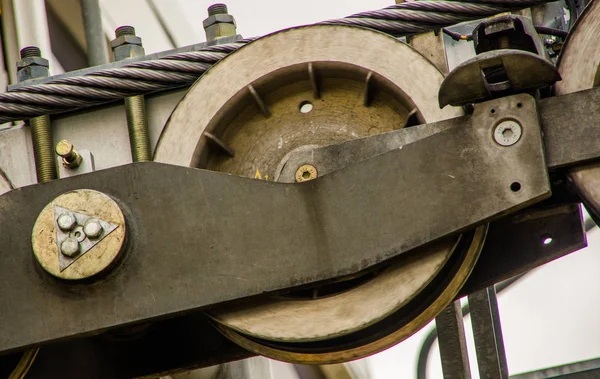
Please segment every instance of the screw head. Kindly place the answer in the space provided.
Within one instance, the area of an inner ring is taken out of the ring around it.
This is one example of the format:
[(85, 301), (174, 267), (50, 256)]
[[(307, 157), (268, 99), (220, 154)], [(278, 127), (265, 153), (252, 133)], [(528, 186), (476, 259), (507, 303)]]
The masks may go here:
[(502, 146), (512, 146), (520, 140), (522, 133), (522, 127), (517, 121), (513, 120), (504, 120), (497, 124), (494, 129), (493, 136), (495, 141)]
[(70, 231), (77, 225), (77, 221), (75, 217), (72, 213), (62, 213), (57, 219), (57, 224), (60, 229), (64, 231)]
[(73, 150), (73, 146), (69, 141), (65, 140), (60, 140), (56, 145), (55, 150), (57, 154), (58, 155), (64, 158), (68, 157), (72, 154)]
[(87, 237), (91, 239), (94, 239), (99, 237), (102, 233), (103, 232), (103, 228), (101, 224), (97, 219), (91, 218), (91, 219), (87, 220), (84, 226), (84, 232)]
[(72, 257), (76, 256), (79, 252), (80, 251), (79, 246), (79, 242), (75, 239), (71, 237), (66, 238), (61, 244), (60, 249), (62, 254), (68, 257)]
[(318, 173), (316, 167), (312, 166), (314, 165), (307, 164), (299, 167), (296, 172), (295, 179), (296, 177), (296, 182), (303, 182), (315, 179), (318, 177)]

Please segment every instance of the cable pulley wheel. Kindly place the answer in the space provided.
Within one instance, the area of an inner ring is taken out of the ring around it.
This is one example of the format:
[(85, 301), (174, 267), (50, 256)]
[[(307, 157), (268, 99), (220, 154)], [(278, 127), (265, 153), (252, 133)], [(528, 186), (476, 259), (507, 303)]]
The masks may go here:
[[(591, 1), (584, 10), (569, 33), (561, 52), (557, 65), (562, 80), (555, 84), (555, 91), (557, 95), (564, 95), (600, 86), (600, 46), (597, 42), (597, 38), (600, 34), (600, 1)], [(572, 169), (568, 172), (568, 177), (589, 213), (596, 223), (600, 222), (600, 163), (596, 162)]]
[[(195, 83), (173, 112), (160, 138), (155, 155), (155, 161), (178, 165), (197, 167), (263, 180), (277, 181), (290, 153), (390, 131), (411, 125), (415, 118), (421, 124), (461, 116), (461, 109), (448, 107), (439, 110), (436, 97), (444, 76), (428, 60), (403, 42), (379, 32), (347, 26), (317, 25), (284, 30), (256, 40), (228, 56), (213, 67)], [(366, 356), (387, 348), (405, 339), (424, 326), (452, 301), (468, 277), (477, 259), (485, 237), (486, 226), (460, 236), (450, 237), (403, 255), (384, 265), (353, 276), (314, 286), (286, 291), (211, 309), (209, 314), (223, 334), (244, 348), (267, 357), (295, 363), (337, 363)], [(320, 168), (306, 165), (294, 169), (296, 182), (318, 178)], [(269, 248), (269, 239), (265, 237), (265, 249)], [(292, 208), (280, 212), (294, 212)]]

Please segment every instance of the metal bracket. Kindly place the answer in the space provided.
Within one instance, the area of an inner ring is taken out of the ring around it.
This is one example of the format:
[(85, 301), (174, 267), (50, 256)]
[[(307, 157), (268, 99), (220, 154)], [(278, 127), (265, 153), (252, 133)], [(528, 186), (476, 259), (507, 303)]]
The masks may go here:
[[(203, 308), (213, 304), (355, 273), (441, 237), (463, 231), (548, 197), (550, 192), (535, 101), (530, 95), (518, 95), (477, 105), (472, 116), (446, 121), (456, 126), (412, 144), (305, 183), (287, 184), (260, 181), (215, 172), (151, 163), (138, 163), (19, 189), (0, 197), (0, 246), (10, 246), (12, 254), (0, 258), (0, 302), (12, 307), (0, 307), (0, 351), (18, 349), (33, 344)], [(51, 278), (36, 265), (31, 256), (31, 231), (38, 214), (52, 199), (68, 191), (83, 188), (97, 190), (109, 195), (120, 204), (130, 225), (127, 249), (121, 262), (103, 279), (86, 285), (65, 283)], [(495, 142), (492, 135), (495, 126), (508, 117), (522, 125), (523, 133), (517, 144), (506, 147)]]

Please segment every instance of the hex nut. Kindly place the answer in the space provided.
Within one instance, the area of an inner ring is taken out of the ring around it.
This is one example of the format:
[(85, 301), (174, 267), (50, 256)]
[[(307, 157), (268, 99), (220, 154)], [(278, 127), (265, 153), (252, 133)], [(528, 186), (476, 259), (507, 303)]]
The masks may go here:
[(113, 55), (114, 61), (121, 61), (129, 58), (140, 57), (145, 56), (145, 51), (143, 47), (139, 45), (131, 44), (126, 44), (113, 48)]
[(26, 67), (23, 67), (17, 70), (17, 78), (19, 83), (29, 80), (34, 79), (40, 78), (44, 78), (49, 76), (49, 71), (48, 67), (41, 66), (35, 65), (31, 65)]
[(78, 254), (80, 250), (79, 243), (77, 240), (71, 237), (66, 238), (61, 244), (60, 249), (61, 249), (61, 253), (66, 256), (72, 258)]
[(63, 213), (57, 217), (57, 224), (60, 229), (64, 231), (70, 231), (77, 225), (77, 221), (75, 217), (72, 213)]
[(27, 57), (22, 59), (17, 62), (17, 69), (20, 69), (25, 67), (34, 66), (39, 66), (48, 68), (49, 66), (49, 62), (47, 59), (40, 57)]
[(131, 35), (125, 35), (118, 37), (111, 41), (110, 44), (112, 49), (116, 49), (114, 48), (125, 45), (136, 45), (140, 46), (142, 45), (142, 41), (140, 37)]
[(216, 14), (218, 15), (213, 15), (208, 17), (208, 18), (203, 21), (203, 26), (205, 29), (210, 26), (217, 23), (227, 23), (235, 25), (237, 25), (233, 16), (228, 14)]
[(91, 218), (91, 219), (87, 220), (84, 226), (84, 232), (87, 237), (91, 239), (95, 239), (101, 236), (102, 232), (103, 232), (103, 228), (101, 224), (97, 219)]

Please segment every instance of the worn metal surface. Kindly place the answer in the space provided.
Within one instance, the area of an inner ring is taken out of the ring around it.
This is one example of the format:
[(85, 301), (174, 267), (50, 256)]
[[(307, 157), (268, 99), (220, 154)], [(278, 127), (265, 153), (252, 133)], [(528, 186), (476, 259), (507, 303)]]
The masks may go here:
[(436, 318), (436, 327), (438, 331), (439, 347), (443, 374), (445, 379), (469, 379), (471, 376), (464, 327), (462, 311), (459, 300), (453, 302), (440, 313)]
[[(10, 291), (0, 291), (3, 300), (15, 305), (1, 311), (0, 350), (5, 350), (56, 338), (88, 332), (112, 325), (159, 317), (232, 299), (352, 273), (444, 235), (458, 232), (546, 197), (549, 191), (533, 100), (530, 96), (521, 95), (508, 99), (501, 99), (477, 106), (471, 120), (478, 120), (478, 114), (487, 116), (492, 105), (501, 114), (519, 119), (525, 128), (521, 142), (509, 148), (498, 147), (489, 134), (495, 119), (439, 133), (420, 142), (306, 183), (290, 185), (241, 178), (225, 174), (150, 163), (126, 166), (13, 191), (0, 198), (2, 231), (0, 245), (10, 245), (19, 254), (1, 265), (0, 288), (14, 288)], [(37, 214), (22, 215), (18, 227), (11, 215), (18, 209), (37, 213), (52, 199), (63, 192), (83, 187), (102, 191), (119, 200), (130, 217), (132, 240), (124, 262), (108, 279), (81, 290), (87, 293), (76, 300), (65, 295), (64, 284), (50, 282), (31, 265), (28, 236)], [(51, 320), (41, 320), (24, 309), (36, 304), (41, 312), (52, 303)], [(187, 219), (192, 234), (182, 234), (180, 224), (160, 221), (170, 217)], [(449, 152), (443, 161), (432, 161), (429, 156), (432, 150)], [(112, 309), (98, 320), (91, 309)], [(517, 180), (521, 183), (521, 191), (513, 192), (509, 185)], [(67, 311), (74, 306), (81, 310), (77, 319)], [(513, 109), (510, 105), (517, 98), (523, 107)], [(176, 297), (171, 288), (187, 288)], [(16, 300), (24, 297), (31, 300), (25, 304)], [(170, 277), (168, 287), (160, 277)], [(162, 233), (154, 232), (159, 222)], [(218, 277), (235, 279), (221, 282)], [(227, 267), (227, 272), (220, 272), (219, 267)], [(295, 210), (283, 214), (280, 209)], [(155, 275), (158, 263), (161, 275)], [(170, 179), (156, 182), (157, 177)], [(368, 199), (387, 199), (382, 202)]]
[[(577, 96), (579, 94), (573, 92), (589, 90), (585, 93), (592, 94), (589, 89), (600, 84), (600, 47), (597, 41), (597, 37), (600, 32), (600, 2), (591, 2), (578, 20), (566, 42), (558, 62), (558, 69), (564, 76), (563, 80), (557, 84), (555, 91), (561, 95)], [(580, 166), (571, 170), (569, 177), (590, 214), (596, 221), (600, 218), (600, 195), (598, 191), (600, 180), (600, 164), (591, 162), (590, 164)], [(591, 136), (598, 135), (597, 128), (593, 128), (598, 122), (598, 118), (590, 118), (592, 111), (598, 110), (598, 103), (591, 101), (578, 103), (574, 96), (574, 107), (583, 118), (584, 122), (570, 123), (578, 136)], [(596, 151), (598, 145), (591, 141), (583, 139), (582, 146), (589, 148), (591, 152)], [(593, 94), (596, 100), (599, 96)], [(553, 104), (548, 102), (549, 107)], [(567, 137), (569, 142), (572, 138)], [(582, 154), (585, 158), (587, 154)]]
[(547, 163), (550, 168), (558, 168), (569, 165), (586, 163), (598, 157), (598, 145), (599, 141), (595, 138), (600, 127), (600, 87), (579, 92), (544, 99), (538, 102), (538, 106), (544, 135), (544, 142), (547, 159)]
[(516, 92), (522, 92), (534, 90), (551, 85), (561, 78), (557, 70), (551, 62), (535, 54), (519, 50), (503, 49), (483, 53), (461, 64), (451, 71), (443, 82), (439, 92), (439, 105), (443, 107), (449, 104), (455, 106), (468, 104), (489, 99), (496, 91), (496, 87), (501, 83), (492, 83), (487, 80), (485, 75), (487, 70), (503, 68), (507, 78), (506, 87), (502, 87), (502, 91), (510, 88)]
[(600, 358), (597, 358), (588, 360), (576, 362), (567, 364), (524, 373), (513, 375), (510, 378), (519, 379), (545, 379), (549, 378), (572, 379), (591, 379), (598, 378), (600, 374)]
[[(267, 174), (271, 180), (278, 175), (278, 165), (289, 151), (307, 145), (325, 145), (402, 128), (410, 112), (416, 108), (421, 121), (432, 122), (461, 115), (461, 110), (449, 107), (441, 111), (436, 104), (437, 91), (444, 76), (423, 57), (405, 44), (391, 37), (364, 29), (320, 25), (282, 31), (263, 38), (234, 53), (214, 67), (195, 84), (174, 111), (156, 148), (155, 160), (185, 166), (197, 166), (204, 163), (207, 140), (202, 136), (207, 130), (237, 151), (233, 160), (213, 160), (208, 168), (254, 177), (257, 169), (263, 179)], [(267, 118), (248, 90), (251, 85), (273, 115)], [(372, 80), (371, 106), (364, 106), (365, 81), (371, 71)], [(239, 163), (246, 153), (257, 158), (243, 165)], [(308, 101), (313, 107), (309, 113), (302, 113), (301, 105)], [(405, 62), (405, 70), (397, 70), (397, 64)], [(359, 50), (353, 48), (357, 42), (363, 47)]]
[[(586, 238), (579, 204), (559, 204), (537, 208), (532, 208), (510, 215), (491, 223), (486, 239), (486, 243), (477, 264), (457, 298), (460, 298), (517, 275), (587, 246)], [(543, 244), (544, 238), (552, 238), (551, 244)]]
[[(87, 378), (92, 379), (121, 379), (140, 378), (155, 379), (162, 376), (202, 367), (206, 367), (250, 357), (251, 353), (244, 350), (228, 340), (216, 330), (206, 316), (199, 313), (189, 315), (154, 323), (143, 333), (124, 338), (118, 332), (106, 333), (82, 339), (55, 342), (51, 347), (41, 349), (26, 378), (31, 379), (45, 379), (50, 378), (73, 379)], [(1, 355), (0, 360), (0, 377), (6, 378), (15, 365), (13, 355)], [(120, 332), (126, 334), (127, 328)]]
[[(194, 154), (205, 157), (199, 167), (278, 182), (278, 175), (289, 153), (404, 127), (413, 118), (422, 118), (417, 107), (423, 107), (428, 120), (439, 118), (444, 111), (429, 108), (436, 95), (442, 76), (428, 61), (403, 44), (372, 32), (342, 28), (310, 27), (271, 36), (222, 61), (209, 78), (201, 78), (187, 96), (205, 93), (220, 94), (226, 101), (211, 120), (210, 106), (219, 106), (218, 100), (201, 103), (187, 98), (178, 106), (176, 118), (186, 113), (188, 118), (167, 127), (181, 134), (176, 138), (170, 137), (171, 145), (160, 144), (158, 155), (166, 150), (175, 151), (172, 163), (185, 164), (185, 156), (194, 145), (190, 131), (202, 131), (207, 143), (218, 137), (220, 144), (236, 152), (235, 156), (226, 156), (212, 144), (201, 143)], [(309, 341), (329, 340), (355, 333), (383, 320), (407, 305), (437, 276), (456, 246), (456, 238), (452, 238), (433, 251), (424, 251), (420, 260), (397, 261), (382, 274), (374, 277), (372, 272), (349, 278), (342, 278), (334, 284), (317, 286), (301, 295), (296, 292), (283, 299), (269, 298), (255, 303), (221, 308), (210, 313), (223, 325), (253, 337), (293, 344)], [(369, 354), (386, 344), (399, 341), (398, 339), (354, 349), (339, 347), (314, 359), (323, 363)], [(315, 166), (303, 165), (297, 169), (294, 181), (299, 182), (316, 178), (319, 174)], [(348, 39), (363, 41), (362, 61), (356, 61), (356, 50), (339, 42)], [(414, 75), (400, 72), (395, 67), (409, 63)], [(414, 86), (417, 78), (427, 77), (432, 86)], [(263, 58), (270, 51), (279, 51), (282, 55), (272, 58), (267, 64)], [(256, 76), (256, 67), (260, 67), (266, 72), (255, 81), (248, 80)], [(285, 360), (305, 359), (295, 354), (286, 354)], [(239, 54), (252, 63), (240, 67)], [(204, 117), (209, 123), (191, 121), (197, 116)], [(223, 83), (218, 77), (231, 77), (231, 83)], [(291, 49), (290, 40), (304, 48)], [(443, 301), (435, 307), (438, 311), (446, 305)], [(377, 296), (383, 289), (388, 293), (383, 297)], [(331, 48), (334, 38), (337, 42), (335, 50)], [(460, 113), (455, 109), (449, 109), (449, 113)], [(479, 247), (481, 240), (472, 243)]]
[[(43, 209), (35, 222), (31, 236), (31, 243), (36, 260), (47, 272), (61, 279), (76, 280), (88, 278), (101, 272), (114, 263), (123, 246), (126, 234), (124, 217), (118, 205), (109, 197), (96, 191), (88, 190), (76, 190), (58, 196)], [(96, 219), (101, 225), (103, 230), (97, 235), (86, 236), (86, 228), (90, 229), (87, 223), (92, 219)], [(64, 252), (65, 244), (74, 243), (75, 247), (74, 251)], [(62, 218), (68, 217), (75, 217), (75, 223), (62, 223)]]
[(480, 377), (491, 379), (506, 379), (509, 377), (508, 368), (502, 333), (501, 325), (495, 288), (492, 286), (469, 295), (468, 298), (479, 372)]

